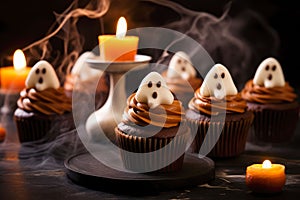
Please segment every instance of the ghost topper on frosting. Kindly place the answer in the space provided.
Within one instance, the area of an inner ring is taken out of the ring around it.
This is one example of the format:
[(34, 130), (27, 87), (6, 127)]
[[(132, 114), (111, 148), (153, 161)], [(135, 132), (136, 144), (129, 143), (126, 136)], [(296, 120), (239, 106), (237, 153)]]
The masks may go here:
[(154, 108), (162, 104), (172, 104), (174, 100), (174, 96), (173, 95), (167, 86), (166, 83), (163, 78), (159, 73), (155, 72), (151, 72), (143, 79), (136, 93), (135, 97), (138, 103), (147, 103), (150, 108)]
[(170, 78), (178, 78), (180, 77), (186, 80), (187, 80), (192, 77), (195, 77), (196, 75), (196, 71), (191, 63), (190, 57), (184, 52), (182, 51), (178, 51), (178, 52), (174, 54), (174, 55), (170, 61), (167, 73), (167, 77)]
[(103, 71), (94, 69), (90, 67), (87, 61), (87, 59), (93, 56), (93, 53), (89, 51), (87, 51), (80, 55), (79, 57), (75, 63), (72, 69), (71, 74), (79, 76), (81, 81), (87, 81), (94, 77), (100, 78), (99, 77), (102, 75)]
[(34, 88), (39, 91), (42, 91), (48, 88), (52, 88), (56, 89), (60, 87), (60, 84), (57, 76), (56, 73), (51, 64), (44, 60), (41, 60), (34, 65), (30, 71), (27, 77), (25, 82), (26, 88)]
[(263, 86), (267, 88), (278, 87), (282, 87), (285, 85), (285, 81), (281, 66), (279, 62), (274, 58), (270, 57), (270, 58), (265, 59), (259, 66), (256, 71), (253, 81), (254, 84), (256, 85)]
[(236, 95), (238, 92), (236, 86), (235, 86), (230, 74), (226, 67), (221, 64), (215, 64), (207, 74), (200, 88), (200, 94), (203, 96), (212, 96), (217, 98), (218, 99), (222, 99), (227, 95)]

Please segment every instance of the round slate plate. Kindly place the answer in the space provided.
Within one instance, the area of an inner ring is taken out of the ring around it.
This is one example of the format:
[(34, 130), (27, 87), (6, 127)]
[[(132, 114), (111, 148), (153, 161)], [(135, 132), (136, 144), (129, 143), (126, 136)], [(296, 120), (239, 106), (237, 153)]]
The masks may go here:
[(89, 153), (85, 151), (85, 153), (76, 154), (66, 159), (65, 166), (67, 169), (67, 175), (74, 183), (90, 188), (115, 193), (131, 193), (129, 194), (138, 193), (156, 193), (161, 191), (170, 190), (181, 188), (186, 188), (200, 184), (203, 184), (214, 179), (215, 175), (214, 162), (210, 159), (206, 157), (200, 158), (195, 154), (187, 153), (185, 155), (183, 167), (180, 171), (169, 173), (132, 173), (119, 171), (108, 167), (96, 159)]

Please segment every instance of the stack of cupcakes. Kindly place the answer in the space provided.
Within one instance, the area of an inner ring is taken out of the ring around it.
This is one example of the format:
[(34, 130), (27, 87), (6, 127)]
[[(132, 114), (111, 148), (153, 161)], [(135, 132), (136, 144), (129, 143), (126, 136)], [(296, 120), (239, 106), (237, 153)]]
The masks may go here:
[(121, 156), (126, 169), (137, 172), (172, 172), (180, 170), (182, 168), (184, 156), (188, 141), (190, 131), (185, 122), (184, 114), (184, 109), (180, 101), (176, 99), (167, 86), (162, 76), (156, 72), (151, 72), (143, 79), (137, 91), (129, 96), (124, 113), (122, 122), (118, 124), (115, 130), (117, 141), (121, 151)]
[(186, 120), (191, 129), (191, 133), (196, 135), (190, 149), (193, 153), (198, 153), (212, 157), (231, 157), (239, 155), (244, 151), (249, 129), (252, 123), (254, 116), (252, 112), (247, 110), (246, 101), (242, 99), (241, 94), (237, 91), (230, 74), (226, 67), (220, 64), (216, 64), (211, 69), (206, 76), (201, 87), (197, 89), (194, 96), (189, 103), (189, 108), (186, 112)]
[(299, 117), (299, 104), (294, 89), (285, 81), (282, 69), (280, 63), (274, 58), (271, 57), (264, 60), (258, 67), (253, 79), (248, 81), (242, 91), (242, 96), (247, 102), (248, 109), (254, 113), (255, 117), (250, 133), (249, 141), (256, 143), (276, 143), (289, 142), (294, 134)]

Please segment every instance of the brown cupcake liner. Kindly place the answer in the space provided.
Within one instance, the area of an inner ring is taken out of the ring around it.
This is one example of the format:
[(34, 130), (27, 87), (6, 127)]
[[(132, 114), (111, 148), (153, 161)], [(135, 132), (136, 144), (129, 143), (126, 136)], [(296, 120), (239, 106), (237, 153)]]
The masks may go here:
[[(115, 128), (116, 137), (117, 141), (119, 147), (126, 151), (121, 151), (121, 155), (124, 166), (126, 169), (137, 172), (172, 172), (180, 170), (182, 167), (188, 138), (189, 130), (187, 133), (179, 135), (175, 137), (163, 138), (158, 138), (152, 137), (146, 138), (124, 134), (117, 128)], [(151, 152), (149, 156), (141, 156), (141, 154), (137, 154), (140, 156), (132, 156), (131, 152), (138, 153), (147, 153)], [(160, 149), (162, 151), (155, 151)], [(159, 167), (164, 166), (166, 167)]]
[[(207, 151), (209, 157), (217, 157), (221, 158), (237, 156), (244, 152), (248, 134), (251, 125), (253, 120), (253, 115), (248, 115), (251, 117), (237, 121), (228, 121), (223, 123), (219, 122), (212, 122), (206, 121), (192, 120), (188, 119), (187, 123), (191, 130), (191, 134), (196, 133), (195, 137), (191, 146), (190, 147), (191, 152), (198, 153), (203, 145), (204, 151)], [(204, 144), (203, 142), (205, 138), (206, 142)], [(215, 138), (219, 135), (220, 134), (219, 138)], [(210, 131), (208, 134), (208, 130)]]
[(287, 110), (263, 110), (255, 111), (257, 110), (252, 110), (255, 116), (253, 123), (253, 125), (250, 130), (250, 136), (249, 138), (250, 142), (254, 142), (260, 143), (258, 142), (275, 143), (281, 143), (290, 141), (294, 135), (297, 124), (299, 117), (299, 108)]
[(36, 120), (28, 119), (16, 118), (15, 116), (15, 121), (18, 133), (20, 143), (27, 142), (38, 140), (44, 137), (48, 131), (49, 130), (51, 129), (51, 120)]
[(67, 114), (64, 116), (60, 116), (48, 118), (41, 118), (31, 117), (27, 118), (17, 117), (15, 115), (14, 119), (16, 126), (19, 138), (20, 143), (29, 142), (40, 140), (44, 139), (46, 143), (46, 141), (51, 141), (55, 139), (56, 137), (62, 133), (69, 131), (75, 128), (75, 125), (72, 116), (72, 114)]

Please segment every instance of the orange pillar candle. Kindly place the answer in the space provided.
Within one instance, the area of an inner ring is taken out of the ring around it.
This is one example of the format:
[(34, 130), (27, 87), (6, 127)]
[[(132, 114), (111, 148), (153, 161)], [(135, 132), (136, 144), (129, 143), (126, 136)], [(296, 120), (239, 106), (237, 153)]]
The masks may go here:
[(247, 167), (246, 174), (246, 184), (253, 192), (258, 193), (276, 193), (282, 191), (282, 189), (285, 184), (286, 179), (285, 174), (285, 166), (280, 164), (272, 164), (269, 160), (265, 160), (262, 164), (254, 164), (250, 166)]
[(26, 67), (26, 59), (24, 53), (20, 50), (16, 50), (13, 57), (13, 66), (11, 66), (0, 68), (0, 78), (1, 90), (6, 92), (9, 93), (19, 93), (25, 86), (25, 81), (28, 74), (31, 68), (30, 67)]
[(136, 36), (126, 36), (127, 29), (127, 25), (126, 21), (124, 17), (121, 17), (118, 21), (117, 26), (116, 35), (102, 35), (98, 36), (99, 44), (100, 56), (101, 60), (108, 61), (134, 61), (137, 50), (139, 38)]

